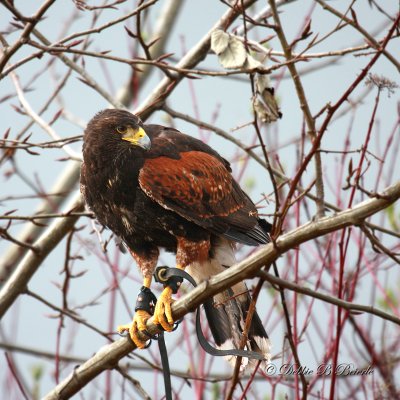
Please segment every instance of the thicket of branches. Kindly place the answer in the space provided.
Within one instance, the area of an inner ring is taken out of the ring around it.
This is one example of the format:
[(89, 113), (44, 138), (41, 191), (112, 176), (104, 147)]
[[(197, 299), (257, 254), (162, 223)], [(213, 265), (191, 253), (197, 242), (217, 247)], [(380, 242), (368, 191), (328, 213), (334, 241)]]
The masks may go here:
[[(170, 125), (202, 138), (230, 160), (235, 176), (259, 207), (260, 214), (273, 222), (272, 243), (259, 248), (238, 248), (238, 264), (194, 289), (184, 287), (173, 308), (175, 318), (186, 317), (176, 332), (167, 335), (174, 397), (258, 399), (299, 398), (398, 398), (400, 365), (399, 259), (399, 182), (400, 106), (398, 99), (400, 12), (395, 2), (244, 0), (221, 1), (139, 0), (135, 2), (120, 0), (27, 3), (22, 1), (1, 0), (0, 65), (1, 154), (0, 231), (0, 303), (1, 391), (10, 399), (32, 398), (65, 399), (77, 394), (84, 398), (163, 398), (160, 356), (155, 345), (144, 351), (136, 351), (130, 339), (116, 336), (116, 325), (129, 322), (141, 278), (128, 254), (123, 254), (111, 233), (99, 226), (83, 205), (78, 186), (83, 128), (96, 111), (108, 107), (127, 108), (145, 120)], [(201, 349), (196, 338), (192, 310), (213, 294), (246, 278), (274, 348), (271, 369), (244, 376)], [(164, 263), (173, 264), (173, 258), (163, 254)], [(149, 332), (158, 332), (150, 319)]]

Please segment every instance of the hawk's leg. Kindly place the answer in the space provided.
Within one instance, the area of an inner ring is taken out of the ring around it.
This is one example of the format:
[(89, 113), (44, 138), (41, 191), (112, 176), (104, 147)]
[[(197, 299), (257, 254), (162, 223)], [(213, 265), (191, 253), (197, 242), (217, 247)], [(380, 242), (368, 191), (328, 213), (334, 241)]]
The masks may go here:
[[(183, 269), (183, 270), (189, 265), (196, 262), (200, 263), (205, 261), (209, 258), (210, 244), (209, 236), (206, 240), (192, 241), (183, 237), (177, 237), (176, 268)], [(177, 292), (182, 281), (181, 277), (180, 280), (173, 279), (168, 281), (164, 284), (165, 287), (157, 302), (154, 313), (154, 322), (159, 324), (167, 331), (172, 331), (174, 322), (172, 316), (171, 309), (171, 305), (173, 301), (172, 294)]]
[[(158, 298), (155, 308), (154, 315), (154, 323), (161, 325), (164, 330), (169, 332), (173, 330), (174, 321), (172, 317), (171, 306), (174, 300), (172, 298), (172, 294), (176, 294), (182, 282), (182, 278), (173, 277), (164, 282), (164, 290)], [(178, 265), (177, 264), (177, 268), (184, 269), (184, 268)], [(160, 280), (158, 280), (162, 282), (164, 281)]]
[(136, 304), (135, 309), (135, 314), (132, 323), (118, 326), (117, 329), (120, 334), (125, 332), (129, 332), (130, 337), (137, 347), (142, 349), (146, 347), (146, 342), (139, 338), (138, 334), (141, 330), (143, 333), (146, 329), (146, 323), (148, 319), (152, 316), (154, 312), (155, 304), (157, 300), (155, 296), (151, 291), (149, 287), (151, 283), (151, 277), (149, 278), (145, 278), (143, 285), (138, 295)]

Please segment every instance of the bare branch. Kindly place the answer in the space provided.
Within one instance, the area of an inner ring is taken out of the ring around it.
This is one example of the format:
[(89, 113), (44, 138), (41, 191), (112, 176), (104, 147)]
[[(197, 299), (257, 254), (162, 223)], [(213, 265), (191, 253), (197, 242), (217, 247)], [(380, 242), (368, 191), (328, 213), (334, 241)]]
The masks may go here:
[[(204, 282), (199, 285), (189, 293), (173, 303), (172, 310), (174, 320), (180, 319), (185, 315), (193, 310), (213, 295), (245, 279), (257, 275), (262, 267), (270, 264), (278, 259), (282, 254), (307, 241), (352, 225), (358, 225), (367, 218), (387, 207), (400, 198), (400, 181), (388, 188), (380, 194), (379, 198), (370, 199), (361, 203), (350, 209), (345, 210), (333, 216), (322, 218), (314, 222), (310, 222), (281, 236), (277, 240), (254, 253), (246, 259)], [(106, 369), (112, 369), (118, 365), (119, 360), (135, 349), (133, 342), (127, 338), (123, 338), (109, 345), (103, 347), (91, 358), (72, 372), (69, 376), (45, 396), (45, 400), (68, 398), (76, 393), (89, 382)], [(153, 317), (147, 323), (147, 331), (153, 335), (159, 332), (158, 326), (153, 323)], [(379, 316), (384, 316), (396, 324), (400, 324), (400, 320), (382, 312)], [(377, 315), (376, 310), (369, 309), (369, 311)], [(338, 306), (348, 305), (339, 301)], [(279, 280), (274, 283), (284, 284)], [(271, 278), (267, 274), (265, 278)]]
[[(312, 115), (302, 83), (296, 67), (294, 63), (289, 63), (288, 68), (292, 77), (300, 104), (300, 108), (302, 109), (307, 126), (309, 135), (311, 138), (312, 142), (316, 141), (316, 132), (315, 121)], [(324, 207), (324, 186), (323, 181), (321, 156), (319, 152), (316, 152), (314, 156), (316, 180), (317, 216), (321, 217), (325, 214)], [(278, 12), (276, 7), (275, 0), (269, 0), (269, 2), (273, 15), (276, 26), (276, 31), (282, 46), (287, 61), (293, 59), (292, 50), (292, 46), (287, 42), (285, 34), (283, 30)]]
[[(26, 113), (44, 130), (49, 134), (52, 139), (57, 141), (62, 140), (60, 136), (55, 132), (53, 128), (40, 117), (32, 108), (26, 99), (20, 84), (18, 76), (13, 72), (9, 74), (15, 86), (18, 97)], [(81, 154), (76, 152), (67, 145), (64, 145), (63, 148), (65, 151), (73, 160), (78, 161), (82, 160)]]
[[(47, 256), (70, 230), (72, 229), (78, 217), (70, 217), (57, 219), (53, 223), (33, 245), (37, 252), (28, 251), (21, 262), (9, 278), (0, 291), (0, 319), (19, 295), (25, 290), (26, 286), (33, 275)], [(68, 210), (83, 211), (83, 205), (80, 194), (78, 192), (69, 205)]]
[[(15, 53), (20, 49), (29, 37), (35, 27), (46, 12), (56, 0), (46, 0), (42, 5), (37, 12), (33, 17), (29, 18), (29, 20), (26, 24), (18, 40), (12, 46), (4, 48), (4, 53), (0, 60), (0, 72), (3, 70), (8, 61), (12, 56)], [(11, 5), (6, 2), (5, 6), (8, 7)]]

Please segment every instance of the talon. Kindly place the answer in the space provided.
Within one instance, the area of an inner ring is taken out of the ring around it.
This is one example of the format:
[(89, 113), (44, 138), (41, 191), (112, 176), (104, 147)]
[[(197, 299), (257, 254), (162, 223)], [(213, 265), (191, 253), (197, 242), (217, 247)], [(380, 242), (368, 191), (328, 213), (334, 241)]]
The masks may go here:
[(126, 325), (121, 325), (117, 326), (117, 330), (118, 334), (122, 336), (123, 335), (127, 332), (129, 331), (131, 324), (124, 324)]
[(174, 321), (172, 317), (171, 306), (173, 301), (172, 296), (172, 289), (168, 286), (164, 288), (164, 289), (157, 301), (155, 308), (154, 315), (154, 323), (161, 325), (165, 331), (171, 332), (175, 328), (173, 327)]
[(118, 333), (121, 334), (125, 332), (129, 332), (130, 337), (137, 347), (141, 349), (146, 348), (147, 340), (144, 341), (139, 337), (138, 332), (146, 330), (146, 322), (151, 316), (149, 313), (143, 310), (137, 310), (134, 315), (132, 323), (118, 326), (117, 329)]

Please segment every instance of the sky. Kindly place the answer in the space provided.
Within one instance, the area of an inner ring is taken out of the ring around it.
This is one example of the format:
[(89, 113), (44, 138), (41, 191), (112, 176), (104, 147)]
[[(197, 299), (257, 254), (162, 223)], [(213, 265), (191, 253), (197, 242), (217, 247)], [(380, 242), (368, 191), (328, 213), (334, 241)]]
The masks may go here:
[[(128, 255), (122, 254), (110, 244), (108, 254), (103, 254), (97, 236), (93, 234), (91, 222), (84, 217), (76, 225), (83, 228), (74, 239), (74, 251), (86, 257), (73, 263), (73, 273), (86, 273), (71, 282), (68, 299), (70, 306), (79, 306), (80, 315), (101, 329), (106, 330), (129, 320), (133, 303), (140, 285), (140, 278)], [(251, 86), (247, 80), (234, 76), (221, 78), (206, 77), (182, 82), (168, 99), (167, 104), (175, 110), (216, 125), (246, 144), (252, 144), (255, 136), (251, 125)], [(60, 179), (60, 175), (73, 161), (59, 161), (67, 155), (61, 150), (39, 150), (40, 156), (34, 156), (20, 151), (16, 159), (20, 174), (8, 176), (12, 164), (2, 165), (0, 210), (4, 213), (17, 208), (20, 215), (31, 215), (40, 203), (40, 199), (8, 199), (9, 196), (25, 196), (39, 189), (49, 190)], [(273, 149), (286, 173), (291, 176), (297, 168), (299, 153), (298, 140), (303, 132), (303, 117), (293, 84), (286, 71), (283, 76), (280, 69), (270, 77), (283, 117), (276, 123), (261, 128), (268, 147)], [(324, 68), (312, 69), (324, 62), (317, 59), (297, 64), (311, 110), (315, 115), (329, 102), (336, 102), (369, 61), (370, 55), (356, 57), (350, 54), (339, 60), (333, 57)], [(1, 322), (2, 341), (54, 352), (59, 321), (48, 307), (23, 294)], [(282, 24), (290, 41), (304, 29), (305, 17), (311, 15), (311, 30), (319, 39), (330, 34), (327, 39), (309, 51), (315, 53), (357, 46), (365, 43), (361, 35), (348, 27), (332, 34), (338, 20), (311, 1), (290, 2), (281, 9)], [(153, 123), (171, 124), (186, 133), (202, 138), (232, 162), (234, 174), (253, 199), (261, 204), (263, 213), (270, 214), (274, 212), (273, 204), (263, 201), (263, 194), (271, 194), (273, 187), (265, 171), (252, 160), (246, 161), (243, 154), (217, 135), (208, 133), (182, 121), (172, 120), (160, 110), (148, 120)], [(109, 107), (108, 102), (80, 80), (74, 71), (60, 94), (51, 104), (43, 117), (49, 122), (60, 109), (65, 113), (53, 125), (58, 135), (64, 138), (82, 134), (87, 121), (99, 110)], [(173, 53), (174, 59), (179, 59), (203, 37), (227, 8), (222, 2), (207, 0), (201, 2), (190, 0), (183, 2), (180, 13), (168, 34), (166, 53)], [(341, 150), (347, 134), (352, 131), (350, 148), (358, 149), (364, 142), (374, 104), (376, 92), (361, 84), (352, 97), (363, 96), (359, 106), (331, 124), (322, 144), (323, 149)], [(37, 112), (47, 100), (68, 69), (60, 62), (47, 55), (17, 69), (22, 86), (26, 86), (38, 71), (43, 71), (26, 92), (26, 99)], [(38, 28), (52, 42), (74, 32), (88, 29), (92, 22), (93, 12), (78, 12), (72, 2), (57, 1)], [(29, 284), (29, 289), (60, 306), (62, 301), (60, 290), (63, 280), (62, 271), (66, 244), (64, 240), (46, 259)], [(62, 353), (87, 358), (106, 342), (104, 338), (66, 319), (61, 343)], [(84, 63), (78, 62), (114, 97), (129, 78), (130, 67), (119, 63), (85, 57)], [(29, 121), (29, 117), (19, 114), (15, 108), (20, 106), (10, 76), (0, 80), (0, 97), (1, 133), (10, 128), (10, 138), (14, 138)], [(123, 23), (91, 37), (90, 50), (95, 51), (110, 50), (112, 55), (131, 58), (134, 42), (124, 29)], [(399, 98), (397, 92), (389, 96), (384, 94), (380, 100), (378, 118), (371, 141), (373, 149), (378, 152), (383, 148), (395, 125)], [(276, 353), (281, 352), (284, 330), (277, 305), (270, 307), (271, 297), (267, 289), (259, 302), (263, 319), (267, 324)], [(32, 382), (32, 368), (38, 365), (44, 367), (44, 376), (39, 385), (42, 396), (54, 386), (53, 364), (31, 356), (17, 355), (16, 360), (27, 382)], [(387, 20), (366, 2), (357, 1), (354, 6), (358, 21), (372, 34), (379, 28), (378, 38), (382, 38), (386, 30), (382, 25)], [(339, 174), (342, 160), (339, 155), (332, 153), (323, 156), (323, 167), (326, 174), (326, 199), (336, 204)], [(182, 344), (182, 337), (176, 332), (167, 338), (172, 360), (178, 360), (173, 366), (179, 368), (195, 338)], [(133, 112), (152, 91), (164, 74), (155, 68), (144, 86), (140, 87), (130, 108)], [(398, 70), (382, 56), (371, 72), (399, 82)], [(115, 10), (104, 10), (95, 24), (99, 25), (115, 18), (133, 7), (134, 2), (125, 2)], [(111, 266), (116, 266), (128, 276), (120, 282), (121, 290), (115, 298), (107, 291), (113, 278)], [(147, 17), (145, 31), (148, 36), (154, 28), (163, 2), (158, 2)], [(395, 160), (386, 170), (376, 189), (388, 186), (391, 174), (399, 175), (399, 161)], [(105, 380), (103, 375), (84, 391), (85, 398), (99, 397)], [(48, 135), (37, 124), (28, 130), (32, 133), (30, 140), (36, 143), (49, 140)], [(37, 2), (15, 1), (16, 6), (28, 16), (36, 10)], [(217, 57), (210, 53), (199, 67), (221, 70)], [(0, 14), (0, 32), (9, 30), (10, 13), (3, 8)], [(261, 28), (248, 33), (252, 40), (260, 40), (272, 34), (271, 30)], [(369, 177), (373, 186), (379, 170), (379, 163), (371, 157)], [(329, 322), (331, 315), (323, 305), (318, 305), (320, 325)], [(217, 359), (210, 367), (213, 372), (228, 371), (228, 365)], [(32, 53), (32, 47), (26, 46), (11, 59), (13, 63)], [(142, 372), (137, 377), (144, 377), (146, 389), (153, 390), (153, 374)], [(357, 300), (367, 302), (371, 283), (368, 279)], [(338, 0), (327, 3), (342, 11), (347, 8), (349, 1)], [(314, 178), (314, 168), (308, 168), (302, 183), (306, 187)], [(384, 7), (392, 15), (399, 11), (397, 2), (387, 2)], [(387, 47), (399, 59), (399, 38)], [(278, 41), (275, 37), (267, 43), (273, 50), (282, 51)], [(154, 345), (144, 356), (157, 360), (157, 350)], [(265, 6), (265, 2), (259, 2), (249, 11), (252, 15)], [(311, 365), (314, 355), (306, 355), (310, 348), (305, 347), (302, 356)], [(16, 236), (24, 224), (14, 223), (11, 232)], [(1, 239), (0, 251), (3, 255), (10, 243)], [(248, 248), (239, 250), (239, 259), (253, 250)], [(124, 25), (134, 30), (136, 23), (130, 18)], [(6, 37), (11, 43), (19, 36), (17, 32)], [(82, 142), (70, 145), (79, 154)], [(243, 23), (239, 20), (232, 25), (231, 33)], [(302, 215), (299, 224), (308, 221), (308, 215)], [(301, 41), (294, 50), (300, 51), (305, 47)], [(172, 262), (170, 256), (163, 255), (162, 261)], [(310, 214), (315, 213), (314, 203), (310, 202)], [(154, 385), (162, 389), (161, 377)], [(185, 329), (190, 330), (194, 328), (189, 320)], [(314, 344), (318, 352), (323, 344), (319, 342)], [(103, 240), (109, 237), (109, 232), (102, 232)], [(193, 393), (186, 386), (181, 393)], [(119, 390), (111, 398), (121, 398)], [(266, 60), (266, 67), (275, 61)], [(71, 370), (69, 365), (61, 375)], [(310, 246), (310, 255), (315, 250)]]

